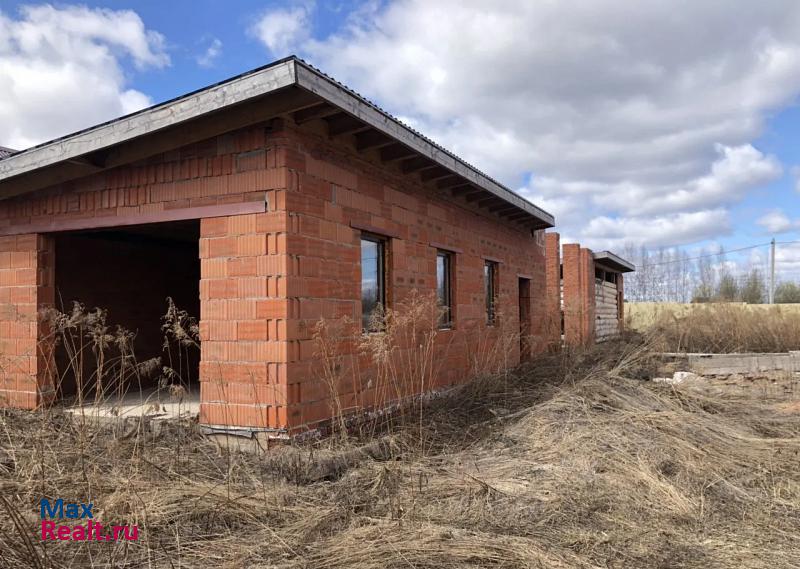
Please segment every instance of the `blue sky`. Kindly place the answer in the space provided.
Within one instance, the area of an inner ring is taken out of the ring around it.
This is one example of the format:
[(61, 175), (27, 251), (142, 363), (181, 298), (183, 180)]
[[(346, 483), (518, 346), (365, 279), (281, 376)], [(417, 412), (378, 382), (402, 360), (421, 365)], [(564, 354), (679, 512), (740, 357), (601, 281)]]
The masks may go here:
[[(666, 3), (644, 0), (633, 7), (622, 0), (553, 3), (503, 0), (490, 4), (474, 1), (317, 2), (207, 1), (136, 2), (131, 0), (81, 3), (0, 2), (0, 145), (27, 146), (221, 80), (295, 52), (552, 212), (563, 235), (593, 247), (621, 249), (626, 243), (659, 247), (682, 246), (693, 252), (722, 245), (730, 249), (767, 241), (774, 235), (781, 241), (800, 239), (800, 211), (796, 183), (800, 160), (798, 96), (800, 92), (800, 6), (788, 0)], [(783, 267), (800, 270), (800, 248), (783, 247)], [(750, 252), (736, 258), (746, 264)]]
[[(125, 1), (88, 2), (88, 6), (122, 10), (134, 10), (148, 26), (164, 35), (172, 62), (171, 67), (160, 70), (136, 73), (133, 79), (134, 85), (157, 101), (165, 100), (266, 64), (275, 59), (258, 39), (245, 32), (264, 12), (285, 6), (286, 2), (271, 2), (244, 0), (225, 2), (210, 0), (171, 0), (162, 1), (129, 2)], [(314, 19), (314, 32), (326, 35), (338, 27), (351, 9), (347, 2), (322, 5)], [(196, 60), (209, 46), (214, 39), (222, 41), (222, 51), (212, 66), (199, 66)], [(24, 5), (30, 2), (12, 2), (11, 5)], [(128, 72), (133, 71), (128, 63)]]

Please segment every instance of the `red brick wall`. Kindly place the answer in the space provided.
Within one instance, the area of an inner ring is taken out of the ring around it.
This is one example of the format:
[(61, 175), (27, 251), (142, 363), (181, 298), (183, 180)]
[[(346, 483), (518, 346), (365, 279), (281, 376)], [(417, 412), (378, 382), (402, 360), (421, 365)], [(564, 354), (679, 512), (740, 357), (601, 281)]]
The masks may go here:
[(546, 236), (546, 289), (547, 315), (545, 323), (547, 333), (553, 346), (558, 345), (561, 339), (561, 301), (560, 297), (561, 279), (561, 254), (560, 235), (555, 232), (548, 232)]
[(270, 204), (282, 204), (279, 194), (288, 186), (289, 170), (280, 149), (267, 144), (267, 125), (259, 125), (151, 157), (145, 160), (65, 183), (13, 199), (0, 201), (0, 227), (46, 224), (56, 220), (83, 220), (87, 223), (100, 218), (107, 222), (109, 217), (130, 217), (192, 207), (220, 205), (264, 200), (265, 195)]
[(53, 276), (53, 240), (44, 235), (26, 234), (0, 238), (0, 405), (33, 409), (54, 399), (52, 351), (50, 344), (37, 342), (38, 337), (46, 336), (46, 331), (39, 326), (37, 316), (39, 309), (52, 305), (54, 299)]
[[(433, 388), (466, 381), (479, 350), (488, 350), (499, 328), (519, 333), (518, 283), (520, 276), (531, 279), (531, 316), (534, 353), (544, 347), (545, 285), (544, 240), (486, 213), (459, 206), (453, 199), (398, 173), (397, 167), (383, 168), (360, 158), (344, 145), (332, 144), (326, 136), (288, 124), (275, 140), (284, 146), (294, 174), (285, 202), (292, 221), (287, 243), (290, 265), (299, 272), (288, 277), (289, 303), (299, 307), (299, 319), (294, 320), (290, 336), (288, 385), (290, 396), (289, 426), (295, 428), (330, 417), (331, 392), (321, 379), (312, 336), (313, 325), (321, 318), (360, 320), (360, 227), (388, 237), (388, 290), (390, 306), (399, 307), (412, 289), (432, 294), (435, 289), (435, 263), (437, 247), (455, 252), (454, 271), (454, 329), (438, 332), (436, 360), (440, 365)], [(377, 393), (369, 392), (374, 371), (363, 358), (359, 358), (360, 372), (344, 379), (338, 395), (343, 408), (385, 403)], [(492, 328), (486, 326), (483, 269), (486, 259), (499, 261), (499, 312), (503, 325)], [(509, 364), (515, 364), (519, 357), (519, 342), (509, 344)]]
[(204, 219), (201, 223), (200, 255), (201, 259), (200, 308), (201, 346), (201, 422), (206, 424), (277, 428), (287, 427), (286, 369), (288, 354), (287, 322), (290, 315), (290, 304), (287, 298), (287, 277), (290, 271), (286, 240), (289, 218), (285, 211)]
[(595, 300), (595, 286), (594, 263), (592, 253), (589, 249), (582, 248), (577, 244), (564, 244), (563, 250), (564, 332), (566, 344), (574, 346), (590, 344), (594, 342), (595, 316), (594, 306)]
[[(455, 329), (438, 333), (436, 359), (439, 368), (433, 388), (466, 380), (478, 352), (488, 351), (501, 330), (519, 331), (518, 278), (531, 278), (531, 329), (534, 353), (545, 345), (545, 240), (483, 211), (457, 204), (452, 198), (399, 173), (399, 167), (360, 157), (348, 141), (332, 140), (323, 133), (279, 121), (227, 134), (140, 162), (0, 203), (0, 227), (112, 216), (130, 217), (165, 210), (268, 199), (268, 213), (202, 219), (201, 226), (201, 422), (295, 430), (330, 417), (332, 400), (322, 381), (311, 330), (320, 317), (360, 319), (360, 227), (369, 227), (389, 237), (389, 299), (397, 307), (412, 290), (434, 291), (436, 246), (455, 251)], [(23, 319), (26, 337), (9, 314), (0, 315), (0, 341), (10, 355), (34, 347), (35, 305), (52, 301), (47, 295), (49, 281), (43, 276), (19, 285), (12, 256), (0, 257), (0, 274), (8, 272), (7, 282), (24, 288), (28, 306)], [(353, 360), (366, 365), (341, 387), (342, 406), (387, 402), (368, 390), (373, 369), (360, 357)], [(485, 258), (499, 261), (499, 327), (486, 327), (482, 268)], [(17, 246), (30, 253), (39, 248), (34, 268), (50, 267), (45, 238), (7, 238), (9, 254)], [(5, 390), (9, 393), (35, 393), (35, 377), (43, 378), (41, 367), (28, 361), (25, 390)], [(507, 364), (513, 364), (519, 359), (519, 342), (509, 344)], [(30, 407), (42, 398), (23, 401), (14, 394), (12, 404)], [(346, 353), (355, 355), (354, 342), (343, 342)]]

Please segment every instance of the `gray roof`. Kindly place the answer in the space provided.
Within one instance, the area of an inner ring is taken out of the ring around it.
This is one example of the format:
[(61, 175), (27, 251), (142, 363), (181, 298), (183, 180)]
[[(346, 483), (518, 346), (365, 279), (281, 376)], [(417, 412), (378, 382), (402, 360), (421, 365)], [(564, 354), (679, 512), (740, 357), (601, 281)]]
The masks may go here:
[(0, 159), (7, 157), (16, 152), (15, 150), (5, 147), (0, 146)]
[(597, 252), (593, 254), (594, 261), (614, 271), (622, 273), (632, 272), (635, 271), (635, 265), (628, 261), (609, 251), (603, 251), (601, 252)]
[(331, 137), (349, 136), (358, 151), (376, 152), (381, 162), (397, 164), (403, 174), (415, 176), (442, 197), (488, 211), (510, 222), (532, 229), (541, 229), (554, 226), (553, 216), (401, 122), (350, 89), (301, 60), (293, 56), (140, 111), (30, 148), (0, 160), (0, 200), (131, 162), (228, 131), (279, 116), (287, 116), (300, 123), (312, 120), (324, 120)]

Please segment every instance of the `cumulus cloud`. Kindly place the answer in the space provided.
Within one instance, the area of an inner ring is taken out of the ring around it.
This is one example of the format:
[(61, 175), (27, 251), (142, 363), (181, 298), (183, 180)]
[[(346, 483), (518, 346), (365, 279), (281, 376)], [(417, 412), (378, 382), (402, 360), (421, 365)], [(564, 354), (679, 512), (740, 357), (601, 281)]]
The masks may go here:
[(222, 52), (223, 42), (217, 38), (212, 38), (204, 52), (196, 57), (196, 63), (202, 67), (213, 67)]
[(787, 244), (781, 244), (776, 247), (775, 264), (776, 262), (776, 270), (780, 280), (796, 280), (800, 279), (800, 244), (796, 243), (789, 243)]
[(800, 229), (800, 220), (791, 220), (782, 210), (776, 209), (769, 212), (757, 220), (757, 224), (764, 228), (768, 233), (778, 234)]
[(291, 54), (299, 45), (310, 37), (309, 33), (311, 16), (313, 4), (303, 4), (290, 8), (282, 8), (264, 11), (250, 29), (249, 33), (261, 41), (275, 57), (284, 57)]
[[(477, 0), (399, 0), (388, 4), (374, 3), (354, 14), (339, 31), (321, 40), (305, 36), (310, 10), (278, 11), (270, 32), (258, 36), (271, 51), (298, 50), (320, 67), (401, 115), (413, 117), (420, 129), (481, 168), (559, 212), (558, 224), (563, 231), (593, 242), (653, 239), (648, 227), (663, 225), (665, 245), (726, 234), (728, 207), (781, 175), (781, 165), (754, 145), (769, 115), (792, 103), (800, 91), (800, 5), (779, 0), (714, 2), (597, 0), (593, 2), (535, 2), (499, 0), (488, 5)], [(711, 216), (715, 223), (704, 230), (698, 220)]]
[(121, 61), (127, 58), (136, 69), (159, 68), (169, 65), (170, 60), (165, 51), (163, 35), (146, 28), (137, 13), (127, 10), (91, 9), (84, 6), (62, 6), (41, 5), (20, 7), (17, 18), (0, 11), (0, 124), (4, 125), (0, 137), (0, 144), (20, 149), (142, 108), (152, 103), (146, 94), (128, 87)]
[(683, 245), (711, 238), (713, 236), (723, 236), (731, 233), (729, 214), (723, 209), (717, 209), (666, 215), (655, 215), (647, 218), (637, 217), (616, 217), (598, 216), (591, 219), (581, 233), (581, 238), (590, 241), (595, 248), (621, 250), (626, 244), (635, 243), (649, 246), (678, 245)]

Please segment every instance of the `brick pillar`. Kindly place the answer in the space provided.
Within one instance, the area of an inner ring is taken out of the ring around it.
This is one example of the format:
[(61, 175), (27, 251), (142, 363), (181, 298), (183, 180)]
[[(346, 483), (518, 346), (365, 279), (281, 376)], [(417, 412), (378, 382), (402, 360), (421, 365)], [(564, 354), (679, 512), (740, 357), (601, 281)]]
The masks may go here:
[(583, 316), (582, 322), (583, 328), (583, 341), (585, 345), (592, 345), (595, 341), (596, 324), (595, 269), (594, 260), (592, 251), (585, 248), (581, 248), (582, 284)]
[(201, 383), (201, 424), (283, 429), (287, 426), (286, 374), (287, 348), (286, 333), (290, 307), (286, 294), (286, 278), (289, 270), (286, 246), (287, 213), (283, 211), (267, 213), (202, 219), (200, 245), (201, 269), (200, 294), (201, 298), (200, 319), (201, 349), (200, 379)]
[(39, 321), (39, 310), (54, 305), (54, 250), (52, 237), (36, 234), (0, 237), (0, 406), (30, 409), (52, 402), (55, 396), (52, 339)]
[(545, 328), (544, 332), (548, 342), (552, 345), (560, 344), (561, 328), (561, 275), (560, 235), (556, 232), (546, 233), (546, 286)]
[(577, 244), (565, 244), (563, 248), (563, 279), (564, 301), (565, 342), (573, 346), (588, 345), (594, 342), (595, 320), (595, 285), (593, 256), (591, 250), (582, 248)]

